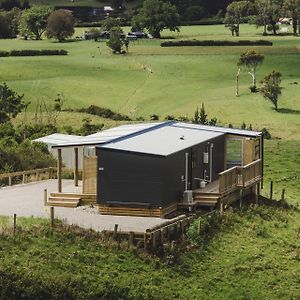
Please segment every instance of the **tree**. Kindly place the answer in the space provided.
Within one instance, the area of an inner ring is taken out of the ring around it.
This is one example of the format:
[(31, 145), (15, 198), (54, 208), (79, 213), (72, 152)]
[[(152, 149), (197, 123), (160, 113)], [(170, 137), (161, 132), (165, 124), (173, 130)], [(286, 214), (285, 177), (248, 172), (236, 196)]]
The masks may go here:
[(269, 22), (269, 17), (271, 13), (271, 0), (256, 0), (255, 2), (256, 14), (254, 22), (257, 26), (263, 26), (263, 35), (267, 35), (267, 26)]
[(239, 36), (240, 28), (240, 24), (244, 22), (248, 16), (250, 11), (252, 7), (251, 2), (247, 1), (236, 1), (230, 4), (229, 4), (226, 10), (226, 13), (224, 21), (226, 27), (227, 25), (231, 31), (233, 36), (234, 35)]
[(23, 101), (23, 95), (19, 95), (14, 91), (9, 88), (6, 84), (7, 83), (3, 83), (0, 87), (0, 124), (11, 120), (11, 118), (15, 118), (25, 107), (26, 105)]
[(119, 18), (115, 18), (109, 17), (105, 19), (104, 20), (102, 24), (101, 29), (103, 31), (109, 31), (114, 27), (120, 27), (121, 25), (120, 19)]
[(257, 17), (255, 18), (255, 22), (257, 26), (264, 26), (264, 34), (267, 34), (267, 29), (271, 31), (273, 31), (274, 36), (275, 35), (277, 34), (278, 27), (277, 23), (280, 17), (281, 12), (282, 10), (283, 0), (255, 0), (255, 5), (257, 13)]
[(264, 98), (265, 98), (271, 101), (274, 105), (276, 111), (278, 111), (278, 101), (279, 97), (281, 94), (282, 87), (280, 87), (281, 79), (281, 73), (277, 71), (272, 71), (271, 73), (264, 78), (262, 82), (263, 86), (260, 90), (260, 91)]
[(153, 37), (160, 38), (160, 34), (163, 29), (169, 29), (172, 31), (180, 31), (178, 26), (180, 22), (179, 15), (177, 11), (176, 7), (168, 2), (164, 2), (161, 0), (144, 0), (143, 7), (139, 10), (137, 15), (132, 18), (132, 24), (133, 28), (138, 29), (142, 29), (146, 28)]
[(286, 12), (288, 16), (292, 18), (293, 29), (294, 35), (297, 35), (297, 30), (299, 35), (300, 33), (300, 0), (284, 0), (284, 4), (283, 6), (284, 12)]
[(27, 36), (35, 38), (37, 40), (39, 40), (46, 29), (47, 25), (47, 20), (52, 11), (52, 8), (45, 6), (33, 6), (33, 7), (26, 10), (22, 12), (22, 14), (19, 27), (20, 33), (24, 36), (28, 37)]
[(64, 41), (66, 38), (71, 37), (74, 33), (74, 19), (71, 11), (66, 10), (62, 9), (58, 9), (60, 10), (53, 11), (50, 15), (47, 21), (46, 34), (47, 38), (54, 38), (58, 40), (60, 42)]
[(251, 87), (253, 91), (256, 91), (256, 79), (257, 67), (262, 64), (264, 59), (264, 55), (259, 53), (254, 50), (250, 50), (241, 54), (241, 55), (238, 62), (238, 66), (245, 67), (252, 78), (252, 87)]
[(113, 27), (110, 31), (110, 36), (108, 41), (107, 42), (107, 46), (111, 48), (113, 53), (123, 53), (124, 40), (121, 37), (122, 29), (119, 27)]
[(17, 36), (18, 32), (18, 26), (21, 15), (21, 11), (20, 9), (16, 7), (9, 11), (4, 11), (0, 12), (0, 38), (14, 38)]
[(111, 6), (115, 9), (119, 9), (123, 7), (123, 2), (125, 1), (121, 0), (111, 0)]

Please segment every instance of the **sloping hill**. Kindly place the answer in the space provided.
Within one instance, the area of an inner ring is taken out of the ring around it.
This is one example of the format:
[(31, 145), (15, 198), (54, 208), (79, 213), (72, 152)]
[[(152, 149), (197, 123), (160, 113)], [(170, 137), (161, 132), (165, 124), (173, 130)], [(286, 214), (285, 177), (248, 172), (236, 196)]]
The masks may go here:
[[(1, 233), (0, 262), (1, 299), (157, 299), (299, 299), (300, 269), (300, 212), (262, 206), (258, 207), (251, 206), (241, 212), (227, 211), (221, 223), (211, 221), (199, 237), (198, 233), (198, 221), (189, 229), (186, 246), (175, 251), (166, 251), (162, 258), (146, 255), (138, 250), (128, 251), (127, 244), (121, 245), (119, 250), (116, 245), (105, 243), (97, 235), (90, 233), (76, 233), (72, 230), (57, 229), (52, 235), (45, 222), (41, 224), (29, 219), (23, 220), (23, 231), (19, 231), (15, 240), (7, 230)], [(7, 221), (2, 218), (2, 223)]]

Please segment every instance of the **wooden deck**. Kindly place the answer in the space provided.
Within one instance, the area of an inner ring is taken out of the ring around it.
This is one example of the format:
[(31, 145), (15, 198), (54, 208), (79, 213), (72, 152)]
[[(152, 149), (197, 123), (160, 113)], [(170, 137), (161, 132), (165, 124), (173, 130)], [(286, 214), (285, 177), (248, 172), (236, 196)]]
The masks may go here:
[[(261, 166), (261, 160), (257, 160), (247, 165), (241, 167), (237, 166), (229, 169), (219, 173), (219, 179), (207, 184), (205, 188), (200, 188), (193, 190), (193, 202), (191, 203), (182, 202), (178, 204), (178, 208), (192, 208), (195, 206), (207, 206), (214, 207), (217, 205), (229, 204), (242, 198), (243, 196), (253, 192), (259, 195), (259, 184), (262, 179)], [(255, 190), (252, 188), (255, 187)]]

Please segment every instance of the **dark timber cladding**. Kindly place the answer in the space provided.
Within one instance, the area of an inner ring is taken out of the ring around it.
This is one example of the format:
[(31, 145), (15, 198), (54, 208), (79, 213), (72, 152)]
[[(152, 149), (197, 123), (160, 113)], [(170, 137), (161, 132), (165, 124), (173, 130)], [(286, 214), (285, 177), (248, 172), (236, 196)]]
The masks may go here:
[[(186, 165), (188, 169), (188, 189), (198, 188), (200, 180), (205, 176), (213, 181), (224, 168), (225, 133), (190, 127), (180, 123), (174, 123), (130, 137), (98, 147), (97, 152), (98, 161), (97, 202), (101, 204), (149, 207), (166, 207), (182, 199), (183, 193), (185, 186)], [(208, 161), (204, 161), (204, 153), (209, 153)]]

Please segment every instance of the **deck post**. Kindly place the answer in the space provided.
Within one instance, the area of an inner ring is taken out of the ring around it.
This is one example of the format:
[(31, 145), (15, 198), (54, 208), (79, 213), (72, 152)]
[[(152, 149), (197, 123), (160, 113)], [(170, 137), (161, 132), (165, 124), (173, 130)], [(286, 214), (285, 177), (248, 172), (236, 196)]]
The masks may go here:
[(74, 150), (74, 184), (77, 188), (78, 186), (78, 147), (75, 147)]
[(243, 189), (241, 189), (240, 192), (240, 199), (239, 197), (240, 204), (239, 202), (240, 210), (242, 208), (243, 194)]
[(59, 193), (62, 192), (62, 149), (59, 148), (58, 151), (57, 168), (57, 173), (58, 187), (58, 191)]
[(270, 184), (270, 200), (274, 199), (273, 198), (273, 181), (271, 181)]

